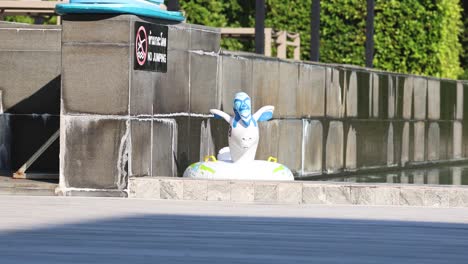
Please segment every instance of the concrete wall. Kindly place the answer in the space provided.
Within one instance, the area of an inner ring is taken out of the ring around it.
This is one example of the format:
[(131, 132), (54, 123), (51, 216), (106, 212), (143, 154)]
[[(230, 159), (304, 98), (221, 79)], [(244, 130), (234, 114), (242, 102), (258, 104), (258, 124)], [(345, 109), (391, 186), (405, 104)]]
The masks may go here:
[[(134, 36), (134, 23), (142, 19), (132, 16), (77, 16), (64, 17), (62, 40), (62, 83), (60, 184), (63, 193), (72, 195), (85, 191), (93, 191), (97, 194), (126, 195), (128, 176), (180, 176), (189, 164), (227, 145), (227, 123), (211, 119), (209, 108), (218, 108), (231, 113), (233, 95), (241, 90), (251, 94), (255, 110), (268, 103), (276, 106), (274, 120), (261, 124), (261, 140), (257, 156), (260, 160), (274, 155), (295, 172), (298, 177), (373, 169), (401, 168), (428, 163), (458, 160), (468, 158), (468, 127), (463, 121), (468, 118), (467, 83), (416, 76), (393, 74), (349, 66), (314, 64), (281, 60), (248, 54), (219, 52), (220, 32), (216, 29), (184, 24), (169, 24), (168, 73), (162, 73), (133, 70)], [(156, 20), (146, 20), (156, 24), (167, 24)]]
[(209, 71), (217, 72), (217, 56), (200, 56), (190, 50), (219, 53), (220, 30), (185, 24), (168, 24), (162, 21), (149, 20), (145, 22), (167, 25), (169, 29), (168, 62), (167, 73), (133, 70), (133, 64), (135, 47), (134, 38), (134, 22), (143, 20), (134, 16), (67, 16), (63, 17), (62, 54), (62, 84), (60, 184), (63, 195), (82, 195), (91, 190), (97, 195), (124, 195), (129, 176), (177, 176), (191, 161), (199, 159), (201, 123), (210, 120), (206, 114), (201, 117), (190, 116), (191, 112), (196, 113), (202, 109), (217, 105), (209, 103), (215, 100), (217, 94), (202, 94), (212, 86), (216, 87), (216, 78), (211, 79), (211, 75), (193, 74), (190, 69), (205, 68)]
[[(28, 160), (53, 133), (59, 129), (60, 99), (61, 28), (56, 26), (39, 26), (5, 23), (0, 23), (0, 170), (3, 174), (10, 175)], [(59, 142), (57, 141), (29, 168), (27, 172), (58, 173), (59, 169)]]

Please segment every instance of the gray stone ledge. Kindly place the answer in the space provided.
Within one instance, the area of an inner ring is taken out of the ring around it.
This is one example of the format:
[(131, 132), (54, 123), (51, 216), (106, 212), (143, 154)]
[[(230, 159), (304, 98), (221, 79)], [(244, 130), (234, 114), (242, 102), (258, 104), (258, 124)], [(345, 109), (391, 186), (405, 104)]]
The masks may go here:
[(158, 177), (131, 177), (129, 181), (128, 190), (129, 198), (158, 199), (185, 200), (200, 200), (248, 203), (293, 204), (328, 204), (408, 206), (445, 207), (468, 207), (468, 186), (460, 186), (397, 184), (368, 184), (296, 181), (292, 182), (215, 180), (199, 180), (180, 178)]

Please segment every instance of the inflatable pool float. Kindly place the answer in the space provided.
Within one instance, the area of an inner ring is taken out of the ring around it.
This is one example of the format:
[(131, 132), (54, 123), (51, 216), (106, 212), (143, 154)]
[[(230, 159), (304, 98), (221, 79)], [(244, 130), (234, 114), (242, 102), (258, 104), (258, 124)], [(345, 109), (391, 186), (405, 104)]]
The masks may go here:
[(233, 108), (235, 116), (233, 117), (223, 111), (211, 108), (210, 112), (218, 119), (223, 119), (230, 124), (228, 135), (229, 146), (220, 150), (216, 158), (213, 156), (205, 157), (204, 161), (195, 163), (189, 166), (184, 172), (183, 177), (203, 179), (225, 179), (248, 180), (261, 180), (290, 181), (294, 180), (292, 172), (285, 166), (277, 162), (276, 158), (270, 157), (267, 161), (261, 160), (255, 160), (255, 156), (259, 140), (259, 133), (258, 122), (267, 121), (273, 117), (274, 106), (264, 106), (252, 115), (251, 108), (251, 99), (245, 92), (240, 92), (235, 95)]
[(167, 11), (160, 8), (160, 6), (165, 1), (161, 0), (70, 0), (70, 3), (56, 4), (56, 12), (61, 15), (70, 14), (129, 14), (176, 21), (182, 21), (186, 19), (181, 12), (173, 11)]

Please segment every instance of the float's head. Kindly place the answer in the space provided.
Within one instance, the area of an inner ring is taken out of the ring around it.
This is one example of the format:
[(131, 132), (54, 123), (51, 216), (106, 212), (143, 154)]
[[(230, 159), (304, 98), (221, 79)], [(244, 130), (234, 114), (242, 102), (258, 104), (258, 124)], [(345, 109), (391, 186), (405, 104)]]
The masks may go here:
[(243, 92), (238, 92), (235, 96), (233, 104), (233, 109), (234, 111), (244, 122), (249, 123), (249, 122), (251, 118), (251, 99), (247, 94)]

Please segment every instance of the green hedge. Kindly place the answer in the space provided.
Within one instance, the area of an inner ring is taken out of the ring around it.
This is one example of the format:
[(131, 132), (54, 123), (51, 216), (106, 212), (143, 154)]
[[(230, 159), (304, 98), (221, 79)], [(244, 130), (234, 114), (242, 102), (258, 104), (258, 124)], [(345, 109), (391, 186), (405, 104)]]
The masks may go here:
[[(380, 69), (397, 72), (428, 75), (440, 77), (456, 78), (462, 73), (459, 57), (462, 52), (460, 40), (462, 32), (461, 8), (459, 0), (377, 0), (375, 10), (375, 33), (374, 37), (375, 45), (374, 66)], [(322, 0), (321, 29), (321, 61), (328, 62), (349, 63), (361, 66), (365, 64), (365, 36), (366, 0)]]
[[(380, 69), (397, 72), (428, 75), (440, 77), (456, 78), (463, 73), (460, 63), (460, 58), (463, 51), (461, 41), (463, 27), (461, 17), (462, 10), (460, 0), (376, 0), (375, 33), (375, 47), (374, 66)], [(352, 64), (364, 66), (365, 62), (365, 46), (366, 0), (321, 0), (321, 21), (320, 62)], [(217, 1), (203, 0), (181, 0), (181, 7), (186, 11), (188, 22), (220, 27), (254, 27), (255, 1), (249, 0), (221, 0)], [(266, 0), (267, 8), (266, 26), (275, 29), (301, 33), (301, 58), (305, 60), (309, 59), (310, 27), (310, 12), (311, 0), (298, 1), (288, 0)], [(253, 51), (253, 41), (223, 40), (222, 44), (225, 49)]]
[[(429, 75), (440, 77), (468, 79), (468, 17), (465, 9), (464, 28), (462, 21), (462, 4), (460, 0), (376, 0), (375, 33), (375, 47), (374, 66), (380, 69), (397, 72)], [(321, 0), (321, 21), (320, 62), (352, 64), (363, 66), (365, 59), (365, 34), (366, 0)], [(181, 6), (186, 13), (188, 22), (217, 27), (255, 27), (255, 0), (180, 0)], [(309, 57), (310, 29), (310, 14), (311, 0), (266, 0), (267, 10), (265, 25), (275, 29), (301, 33), (301, 58), (306, 61)], [(253, 51), (254, 45), (253, 40), (222, 39), (223, 49)], [(5, 20), (32, 23), (33, 19), (29, 17), (15, 17), (7, 16)], [(55, 16), (45, 23), (55, 23)]]

